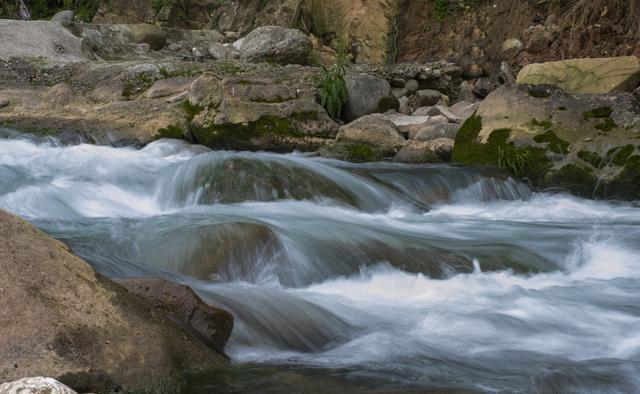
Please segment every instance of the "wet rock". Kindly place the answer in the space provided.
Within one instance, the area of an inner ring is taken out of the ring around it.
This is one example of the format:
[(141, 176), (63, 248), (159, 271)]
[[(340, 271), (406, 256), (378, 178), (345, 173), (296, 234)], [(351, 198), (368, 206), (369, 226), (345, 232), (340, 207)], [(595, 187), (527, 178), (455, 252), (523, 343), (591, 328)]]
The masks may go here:
[(454, 144), (454, 140), (450, 138), (438, 138), (430, 141), (420, 141), (418, 140), (410, 141), (405, 145), (401, 149), (393, 159), (395, 162), (412, 163), (420, 164), (421, 163), (436, 163), (445, 161), (446, 162), (451, 160), (451, 154)]
[(49, 237), (30, 224), (0, 210), (0, 252), (2, 263), (0, 310), (0, 331), (12, 335), (0, 335), (0, 381), (8, 381), (28, 376), (41, 375), (50, 376), (79, 392), (148, 391), (178, 387), (185, 370), (215, 369), (226, 364), (225, 359), (203, 343), (185, 332), (174, 323), (156, 313), (152, 306), (126, 291), (123, 287), (96, 273), (91, 266), (73, 254), (66, 245)]
[(54, 379), (42, 377), (30, 377), (0, 384), (0, 393), (3, 394), (78, 394), (74, 390)]
[(299, 30), (276, 26), (264, 26), (255, 29), (244, 38), (240, 47), (241, 59), (247, 62), (271, 62), (281, 64), (306, 64), (312, 48), (311, 40), (304, 33)]
[(630, 92), (637, 87), (640, 82), (640, 60), (636, 56), (592, 59), (573, 59), (528, 65), (519, 72), (517, 82), (521, 84), (544, 85), (556, 85), (568, 92), (590, 94), (609, 93), (615, 91), (626, 91)]
[(351, 121), (370, 114), (374, 113), (378, 108), (380, 101), (391, 94), (391, 86), (387, 80), (365, 73), (360, 73), (356, 74), (350, 74), (346, 76), (345, 80), (348, 92), (348, 96), (344, 111), (344, 116), (347, 121)]
[(157, 81), (146, 91), (145, 96), (148, 98), (152, 99), (174, 95), (188, 91), (196, 78), (194, 77), (173, 77), (171, 78), (165, 79)]
[(233, 316), (228, 312), (214, 307), (207, 304), (189, 287), (158, 278), (125, 278), (117, 282), (132, 292), (148, 301), (155, 309), (180, 325), (187, 331), (191, 333), (221, 353), (225, 352), (224, 348), (231, 334), (233, 327)]

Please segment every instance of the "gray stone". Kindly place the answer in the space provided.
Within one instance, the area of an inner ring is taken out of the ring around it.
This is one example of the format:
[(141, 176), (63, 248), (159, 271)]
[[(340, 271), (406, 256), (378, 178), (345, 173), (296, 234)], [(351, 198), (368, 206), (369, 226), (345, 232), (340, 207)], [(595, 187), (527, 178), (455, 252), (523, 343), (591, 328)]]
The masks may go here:
[(462, 101), (453, 105), (453, 106), (448, 109), (462, 120), (460, 121), (463, 122), (470, 118), (478, 109), (481, 104), (477, 102), (475, 103), (471, 103)]
[(457, 133), (461, 126), (460, 124), (450, 123), (444, 124), (439, 124), (431, 126), (426, 126), (416, 133), (414, 139), (421, 141), (428, 141), (440, 138), (448, 138), (455, 139)]
[(442, 97), (441, 93), (435, 90), (428, 89), (426, 90), (421, 90), (417, 91), (414, 97), (414, 104), (416, 107), (420, 107), (436, 105), (441, 99)]
[(405, 88), (407, 92), (407, 95), (412, 95), (416, 93), (419, 89), (419, 84), (417, 80), (413, 79), (410, 79), (406, 81)]
[(431, 142), (423, 141), (410, 141), (403, 146), (393, 158), (394, 162), (419, 164), (428, 163), (435, 163), (443, 161), (432, 149)]
[(66, 27), (70, 26), (73, 22), (74, 18), (74, 11), (70, 10), (66, 10), (56, 13), (50, 20), (53, 22), (57, 22), (61, 24), (62, 26)]
[(408, 97), (404, 96), (405, 97), (401, 97), (398, 99), (399, 103), (399, 108), (398, 112), (405, 115), (410, 115), (412, 112), (411, 106), (410, 106)]
[(231, 45), (226, 45), (219, 43), (212, 43), (208, 48), (208, 54), (215, 60), (220, 60), (239, 59), (241, 55), (241, 52), (237, 50)]
[(470, 81), (463, 81), (460, 86), (460, 89), (458, 95), (458, 100), (462, 101), (471, 102), (475, 102), (479, 99), (474, 95), (473, 90), (473, 86), (468, 82)]
[(461, 122), (461, 118), (452, 112), (446, 107), (441, 105), (435, 105), (437, 106), (426, 107), (422, 107), (414, 111), (413, 116), (436, 116), (441, 115), (448, 119), (449, 122), (459, 123)]
[(379, 151), (384, 153), (393, 152), (395, 153), (406, 141), (394, 123), (386, 119), (380, 115), (367, 115), (341, 127), (336, 138), (336, 142), (341, 143), (361, 143), (366, 144)]
[(346, 76), (345, 80), (348, 92), (348, 98), (345, 107), (344, 116), (347, 121), (351, 121), (372, 113), (376, 112), (381, 99), (391, 94), (391, 86), (387, 80), (364, 73), (350, 74)]
[(241, 60), (248, 62), (272, 62), (280, 64), (306, 64), (312, 48), (311, 40), (300, 30), (276, 26), (263, 26), (255, 29), (244, 38), (240, 46)]
[(67, 386), (52, 378), (42, 377), (30, 377), (0, 384), (0, 394), (77, 394), (76, 392)]
[(8, 99), (4, 99), (0, 98), (0, 109), (5, 107), (9, 105), (10, 103), (10, 101)]
[(152, 99), (174, 95), (188, 91), (191, 85), (196, 78), (192, 77), (175, 77), (157, 81), (146, 92), (146, 97)]
[(123, 95), (124, 87), (123, 83), (117, 83), (113, 84), (103, 85), (97, 87), (91, 91), (88, 95), (89, 99), (97, 103), (104, 103), (111, 102), (120, 101), (124, 99)]

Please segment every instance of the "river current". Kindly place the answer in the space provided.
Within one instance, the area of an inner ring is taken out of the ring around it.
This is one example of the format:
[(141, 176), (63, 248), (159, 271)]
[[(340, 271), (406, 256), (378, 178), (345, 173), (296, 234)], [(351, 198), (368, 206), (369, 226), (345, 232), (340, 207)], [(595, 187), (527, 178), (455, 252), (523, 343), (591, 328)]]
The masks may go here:
[(556, 192), (534, 193), (525, 185), (494, 169), (450, 165), (352, 164), (296, 154), (217, 152), (173, 140), (160, 140), (141, 149), (82, 144), (63, 146), (58, 140), (37, 138), (0, 128), (0, 208), (22, 216), (66, 244), (103, 274), (112, 277), (159, 276), (190, 285), (205, 301), (233, 312), (236, 326), (226, 350), (233, 363), (228, 372), (195, 377), (190, 392), (294, 392), (635, 393), (640, 392), (640, 207), (631, 203), (591, 201)]

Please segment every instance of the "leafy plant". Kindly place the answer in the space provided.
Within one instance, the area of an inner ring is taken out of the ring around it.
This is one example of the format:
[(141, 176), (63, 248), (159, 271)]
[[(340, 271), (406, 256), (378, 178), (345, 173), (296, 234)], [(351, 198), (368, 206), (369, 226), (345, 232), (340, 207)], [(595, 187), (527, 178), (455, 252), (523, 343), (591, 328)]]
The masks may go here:
[(342, 109), (348, 98), (348, 91), (344, 77), (346, 73), (348, 55), (346, 45), (339, 43), (335, 64), (331, 68), (322, 67), (322, 74), (319, 80), (318, 86), (321, 104), (332, 118), (339, 119), (342, 115)]
[(507, 171), (517, 175), (521, 175), (531, 160), (528, 150), (524, 150), (518, 149), (511, 145), (506, 145), (504, 146), (498, 146), (498, 166)]

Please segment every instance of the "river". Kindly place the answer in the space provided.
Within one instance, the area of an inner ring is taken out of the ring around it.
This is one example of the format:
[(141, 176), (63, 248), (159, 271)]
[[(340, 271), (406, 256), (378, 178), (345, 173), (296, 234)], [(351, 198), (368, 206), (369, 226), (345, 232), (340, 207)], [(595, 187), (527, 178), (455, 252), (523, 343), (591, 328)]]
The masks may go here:
[(247, 393), (252, 392), (298, 392), (623, 393), (640, 392), (640, 206), (629, 203), (591, 201), (556, 192), (533, 193), (527, 186), (494, 169), (451, 165), (351, 164), (299, 154), (215, 152), (174, 140), (160, 140), (141, 149), (83, 144), (64, 146), (54, 139), (37, 138), (0, 128), (0, 207), (26, 218), (57, 239), (62, 240), (100, 272), (111, 277), (155, 275), (190, 285), (205, 301), (233, 312), (236, 326), (226, 350), (233, 363), (229, 370), (193, 378), (189, 392)]

